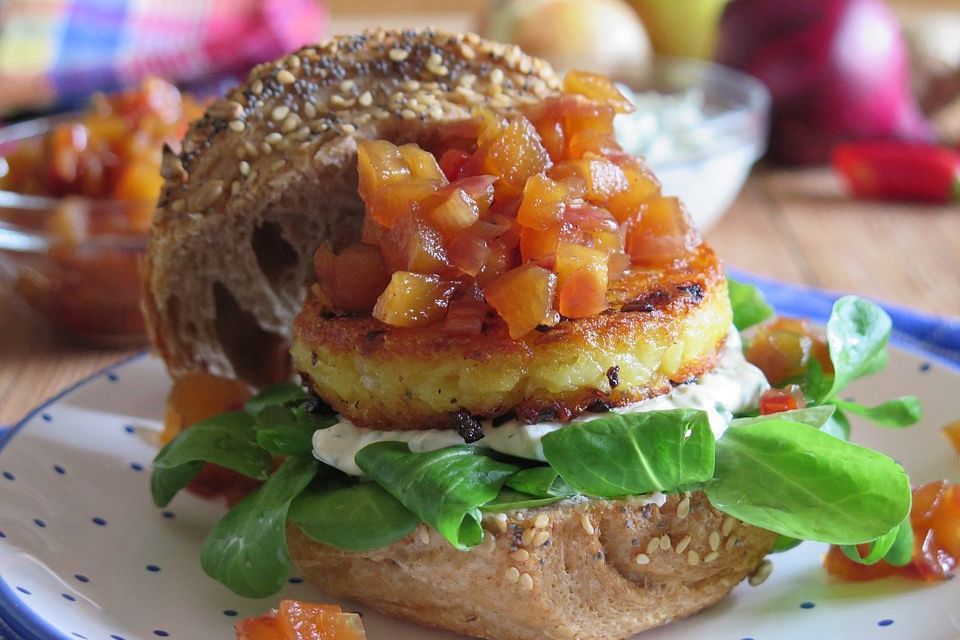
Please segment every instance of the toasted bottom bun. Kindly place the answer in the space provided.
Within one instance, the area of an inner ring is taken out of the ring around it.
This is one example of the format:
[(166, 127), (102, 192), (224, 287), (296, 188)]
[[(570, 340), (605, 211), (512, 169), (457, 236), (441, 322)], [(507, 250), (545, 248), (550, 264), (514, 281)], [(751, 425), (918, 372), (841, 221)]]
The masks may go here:
[(701, 492), (684, 499), (683, 495), (670, 496), (662, 507), (641, 502), (593, 500), (569, 501), (533, 510), (484, 517), (485, 541), (468, 552), (457, 551), (425, 524), (404, 540), (372, 552), (350, 554), (312, 540), (292, 525), (287, 529), (290, 552), (306, 579), (330, 595), (351, 598), (385, 612), (428, 626), (496, 640), (572, 639), (618, 640), (691, 614), (717, 602), (759, 566), (777, 535), (739, 522), (716, 511)]

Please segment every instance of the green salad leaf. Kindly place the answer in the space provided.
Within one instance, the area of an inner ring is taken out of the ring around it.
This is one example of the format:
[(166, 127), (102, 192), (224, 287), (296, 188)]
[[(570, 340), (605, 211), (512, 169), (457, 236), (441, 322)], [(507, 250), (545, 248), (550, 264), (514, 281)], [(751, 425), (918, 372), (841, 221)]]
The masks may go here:
[(219, 415), (202, 421), (183, 431), (160, 451), (154, 460), (151, 481), (151, 491), (155, 504), (161, 507), (166, 506), (177, 492), (187, 485), (199, 473), (203, 462), (210, 462), (230, 469), (245, 476), (259, 480), (267, 480), (273, 467), (273, 457), (257, 444), (255, 422), (249, 414), (242, 412), (232, 412)]
[(291, 383), (280, 383), (268, 387), (249, 399), (243, 409), (252, 415), (257, 416), (265, 410), (272, 407), (288, 407), (304, 403), (309, 398), (302, 386)]
[(240, 595), (253, 598), (265, 597), (276, 593), (284, 585), (291, 566), (286, 540), (285, 525), (291, 501), (307, 487), (320, 468), (320, 462), (308, 457), (291, 457), (285, 461), (263, 485), (240, 502), (220, 520), (204, 541), (201, 553), (201, 565), (206, 573)]
[(826, 327), (826, 336), (834, 372), (830, 385), (817, 400), (818, 404), (832, 400), (853, 380), (878, 371), (887, 364), (886, 346), (892, 329), (892, 321), (886, 312), (870, 301), (854, 296), (845, 296), (835, 303)]
[(824, 404), (773, 414), (752, 416), (732, 419), (730, 427), (743, 427), (774, 419), (783, 420), (809, 425), (842, 440), (849, 440), (850, 425), (841, 411), (833, 404)]
[[(835, 410), (825, 424), (820, 427), (823, 432), (845, 441), (849, 441), (850, 438), (851, 426), (843, 412), (839, 410)], [(828, 407), (833, 405), (824, 405)]]
[(400, 501), (404, 506), (433, 527), (457, 549), (464, 550), (481, 542), (483, 537), (479, 507), (495, 498), (508, 478), (519, 470), (517, 466), (495, 461), (471, 446), (456, 446), (424, 453), (412, 453), (405, 442), (374, 442), (356, 453), (355, 461), (362, 471)]
[(570, 486), (581, 493), (598, 497), (617, 497), (675, 490), (682, 486), (709, 480), (714, 472), (714, 439), (706, 412), (685, 409), (616, 414), (566, 427), (548, 434), (541, 440), (546, 460)]
[(167, 506), (176, 494), (190, 483), (200, 472), (204, 463), (201, 459), (168, 468), (162, 468), (154, 467), (152, 472), (150, 481), (152, 498), (156, 506), (161, 507)]
[(922, 416), (922, 409), (918, 398), (913, 395), (909, 395), (887, 401), (873, 407), (868, 407), (855, 402), (836, 399), (831, 402), (844, 411), (863, 417), (881, 426), (894, 427), (905, 427), (915, 424)]
[(840, 544), (859, 544), (877, 539), (898, 525), (909, 514), (912, 492), (906, 474), (898, 464), (883, 454), (843, 441), (808, 425), (773, 419), (742, 428), (728, 429), (716, 443), (716, 476), (705, 486), (708, 499), (719, 510), (748, 523), (794, 538)]
[(256, 434), (256, 441), (262, 448), (274, 454), (295, 455), (302, 455), (309, 454), (312, 450), (312, 436), (316, 428), (312, 425), (286, 424), (259, 430)]
[(883, 559), (892, 546), (897, 537), (900, 528), (899, 525), (892, 530), (870, 542), (866, 543), (868, 547), (868, 554), (862, 557), (860, 556), (856, 545), (840, 545), (841, 551), (849, 558), (859, 563), (867, 565), (874, 564)]
[(792, 549), (802, 544), (803, 540), (798, 539), (783, 535), (779, 535), (775, 541), (773, 546), (771, 549), (771, 553), (781, 553)]
[(822, 367), (817, 359), (812, 357), (808, 361), (806, 370), (800, 377), (787, 381), (790, 383), (797, 383), (801, 388), (805, 398), (809, 405), (815, 406), (822, 403), (819, 400), (826, 392), (829, 387), (832, 383), (832, 376), (824, 374)]
[(420, 518), (411, 512), (379, 485), (373, 482), (360, 482), (349, 486), (335, 487), (308, 488), (295, 499), (290, 507), (289, 518), (310, 538), (345, 551), (363, 552), (385, 547), (401, 539), (413, 531), (420, 522)]
[(282, 405), (275, 405), (263, 407), (255, 414), (251, 414), (258, 429), (270, 428), (277, 425), (296, 423), (298, 421), (293, 409)]
[(736, 328), (741, 331), (760, 323), (771, 317), (774, 311), (764, 298), (762, 293), (757, 287), (737, 281), (727, 277), (728, 294), (733, 312), (733, 322)]
[(911, 561), (914, 549), (914, 535), (909, 517), (882, 536), (868, 543), (867, 555), (861, 556), (856, 545), (841, 545), (840, 549), (845, 556), (857, 563), (868, 565), (884, 560), (895, 566), (904, 566)]
[(539, 497), (518, 491), (505, 487), (500, 492), (492, 501), (486, 503), (480, 507), (480, 511), (491, 513), (507, 511), (519, 509), (531, 509), (549, 505), (557, 502), (563, 499), (563, 497)]
[(883, 309), (867, 300), (853, 296), (840, 298), (834, 305), (827, 327), (827, 341), (834, 374), (825, 374), (816, 358), (810, 359), (805, 373), (796, 382), (800, 384), (809, 403), (815, 406), (835, 405), (837, 409), (820, 429), (843, 440), (849, 440), (850, 424), (844, 412), (853, 413), (886, 427), (905, 427), (916, 423), (923, 413), (917, 396), (906, 396), (888, 401), (874, 407), (868, 407), (852, 401), (841, 400), (838, 395), (853, 380), (876, 372), (885, 367), (888, 359), (886, 348), (893, 323)]
[(832, 405), (821, 405), (772, 414), (733, 419), (730, 424), (731, 427), (743, 427), (774, 419), (785, 420), (808, 425), (819, 429), (828, 423), (836, 408)]
[(255, 418), (259, 428), (256, 437), (259, 445), (274, 454), (301, 455), (312, 452), (312, 436), (316, 430), (327, 428), (337, 423), (336, 415), (328, 415), (318, 416), (307, 414), (303, 406), (291, 407), (270, 407), (263, 410)]
[(914, 533), (911, 521), (908, 516), (898, 527), (896, 537), (892, 545), (884, 557), (884, 561), (894, 566), (905, 566), (911, 562), (915, 547)]
[(561, 497), (569, 497), (577, 494), (576, 490), (564, 481), (556, 470), (548, 466), (523, 469), (512, 476), (506, 481), (506, 486), (519, 492), (540, 498)]

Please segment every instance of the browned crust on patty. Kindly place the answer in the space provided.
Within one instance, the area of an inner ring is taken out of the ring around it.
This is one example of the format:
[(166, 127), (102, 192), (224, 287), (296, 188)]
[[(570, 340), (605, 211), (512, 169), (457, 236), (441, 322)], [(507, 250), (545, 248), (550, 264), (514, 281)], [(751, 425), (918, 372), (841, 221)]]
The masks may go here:
[[(715, 603), (758, 567), (777, 535), (739, 523), (717, 512), (700, 492), (691, 496), (688, 516), (677, 514), (682, 495), (671, 496), (663, 507), (627, 502), (594, 500), (507, 514), (507, 519), (485, 518), (485, 541), (469, 552), (459, 552), (427, 527), (384, 549), (363, 553), (343, 552), (311, 540), (294, 526), (287, 527), (291, 554), (306, 579), (330, 595), (352, 598), (386, 612), (429, 626), (496, 640), (568, 639), (573, 640), (617, 640), (689, 615)], [(664, 538), (670, 541), (667, 550), (659, 542)], [(523, 532), (535, 528), (533, 536)]]
[[(523, 421), (534, 422), (544, 419), (568, 420), (586, 410), (620, 406), (665, 393), (674, 385), (694, 379), (713, 368), (730, 326), (725, 284), (719, 260), (705, 244), (693, 260), (657, 270), (634, 269), (608, 292), (612, 310), (596, 316), (577, 320), (565, 319), (545, 332), (534, 331), (520, 339), (511, 339), (502, 321), (493, 320), (479, 336), (455, 336), (436, 325), (418, 328), (391, 327), (369, 317), (330, 317), (319, 302), (311, 298), (294, 323), (294, 364), (315, 391), (339, 412), (360, 426), (383, 429), (449, 428), (451, 414), (464, 410), (483, 419), (513, 412)], [(691, 343), (689, 332), (704, 341), (678, 355), (675, 365), (660, 366), (652, 353), (679, 342)], [(554, 366), (558, 380), (581, 357), (593, 367), (569, 386), (550, 380)], [(469, 373), (431, 374), (453, 365)], [(631, 364), (649, 351), (647, 369)], [(618, 367), (616, 386), (606, 374), (610, 367)], [(486, 393), (485, 387), (507, 387)], [(592, 362), (607, 364), (599, 369)]]
[(371, 317), (332, 316), (322, 302), (310, 295), (294, 326), (294, 337), (306, 343), (321, 343), (335, 351), (356, 351), (367, 357), (384, 359), (422, 356), (432, 352), (453, 350), (468, 354), (471, 359), (492, 359), (538, 347), (564, 343), (594, 344), (621, 340), (634, 334), (642, 326), (665, 325), (674, 319), (698, 308), (709, 290), (713, 292), (724, 278), (720, 261), (708, 245), (702, 244), (695, 259), (654, 270), (633, 269), (623, 278), (611, 284), (608, 294), (610, 310), (595, 316), (579, 319), (565, 319), (548, 330), (531, 332), (521, 339), (510, 339), (505, 323), (498, 321), (487, 323), (482, 334), (465, 336), (446, 333), (439, 324), (412, 328), (387, 325)]

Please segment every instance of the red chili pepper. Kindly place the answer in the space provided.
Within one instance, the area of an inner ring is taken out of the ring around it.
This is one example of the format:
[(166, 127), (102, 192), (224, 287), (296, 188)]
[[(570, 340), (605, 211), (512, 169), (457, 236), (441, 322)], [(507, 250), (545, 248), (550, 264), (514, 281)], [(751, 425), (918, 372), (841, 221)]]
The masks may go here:
[(846, 143), (839, 145), (833, 150), (833, 165), (836, 171), (846, 179), (855, 195), (863, 198), (945, 203), (960, 202), (960, 153), (948, 148), (922, 144), (886, 141)]

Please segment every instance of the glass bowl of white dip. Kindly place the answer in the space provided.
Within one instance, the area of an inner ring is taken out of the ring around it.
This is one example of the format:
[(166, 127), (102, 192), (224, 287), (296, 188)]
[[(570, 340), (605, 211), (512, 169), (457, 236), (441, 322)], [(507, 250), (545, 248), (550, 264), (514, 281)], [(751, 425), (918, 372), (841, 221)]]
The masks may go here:
[(770, 96), (763, 84), (747, 74), (709, 62), (679, 58), (658, 58), (650, 66), (614, 73), (613, 77), (636, 106), (635, 112), (617, 116), (615, 123), (617, 137), (624, 149), (633, 155), (641, 156), (661, 181), (664, 194), (679, 196), (701, 230), (705, 230), (724, 214), (742, 188), (753, 165), (766, 151), (769, 122)]

